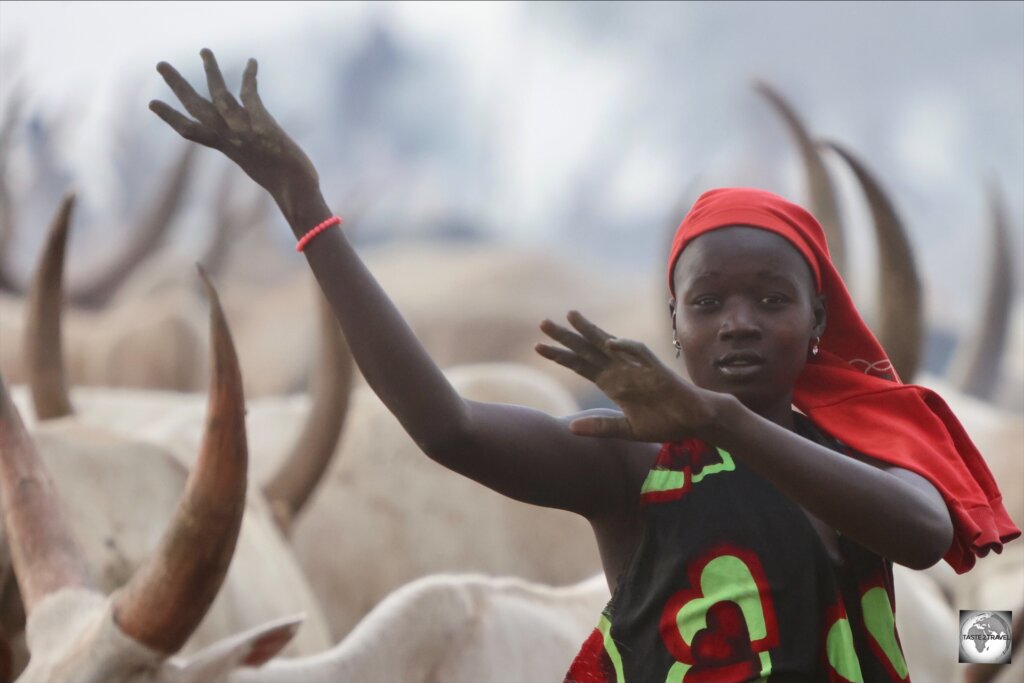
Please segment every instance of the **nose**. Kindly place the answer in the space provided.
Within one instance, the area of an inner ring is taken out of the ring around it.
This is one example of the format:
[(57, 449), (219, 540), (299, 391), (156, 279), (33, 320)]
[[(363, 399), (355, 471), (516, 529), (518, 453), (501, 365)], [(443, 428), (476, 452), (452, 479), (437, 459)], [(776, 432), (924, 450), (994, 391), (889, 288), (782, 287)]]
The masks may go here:
[(721, 341), (732, 341), (746, 339), (760, 339), (762, 334), (761, 326), (755, 311), (750, 306), (743, 302), (734, 302), (725, 308), (720, 323), (718, 336)]

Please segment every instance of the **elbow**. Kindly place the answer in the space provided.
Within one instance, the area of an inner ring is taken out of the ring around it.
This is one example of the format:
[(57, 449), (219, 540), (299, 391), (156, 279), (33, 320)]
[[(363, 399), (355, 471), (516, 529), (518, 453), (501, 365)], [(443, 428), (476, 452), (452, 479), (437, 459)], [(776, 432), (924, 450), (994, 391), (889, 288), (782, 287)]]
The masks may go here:
[(419, 434), (415, 440), (417, 445), (429, 458), (442, 465), (451, 468), (456, 467), (460, 454), (468, 451), (473, 440), (473, 432), (467, 409), (463, 408), (456, 415), (444, 420), (433, 421), (422, 429), (415, 432), (407, 430), (410, 434)]
[(898, 563), (914, 570), (923, 570), (932, 567), (944, 558), (953, 542), (954, 529), (947, 509), (943, 506), (941, 513), (937, 511), (932, 517), (923, 524), (917, 534), (917, 542), (906, 544), (907, 556), (900, 559)]

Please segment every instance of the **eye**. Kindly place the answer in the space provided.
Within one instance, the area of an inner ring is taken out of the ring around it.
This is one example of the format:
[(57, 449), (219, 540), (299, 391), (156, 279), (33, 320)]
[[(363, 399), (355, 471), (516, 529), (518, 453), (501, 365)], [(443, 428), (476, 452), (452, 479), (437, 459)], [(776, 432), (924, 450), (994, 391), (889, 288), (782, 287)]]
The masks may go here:
[(762, 297), (761, 302), (766, 305), (771, 306), (779, 306), (788, 302), (788, 298), (786, 296), (779, 294), (769, 294)]
[(697, 308), (710, 308), (718, 305), (719, 301), (718, 297), (710, 295), (701, 295), (692, 300), (691, 305)]

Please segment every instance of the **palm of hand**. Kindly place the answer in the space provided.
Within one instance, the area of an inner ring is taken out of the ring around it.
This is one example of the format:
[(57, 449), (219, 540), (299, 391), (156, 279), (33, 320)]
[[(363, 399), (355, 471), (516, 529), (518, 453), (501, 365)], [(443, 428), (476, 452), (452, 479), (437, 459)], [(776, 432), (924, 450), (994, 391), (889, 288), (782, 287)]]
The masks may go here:
[(620, 351), (612, 356), (612, 360), (602, 369), (594, 383), (613, 401), (620, 407), (629, 425), (631, 438), (635, 440), (660, 442), (677, 440), (686, 434), (683, 416), (678, 413), (677, 393), (686, 387), (680, 378), (655, 359), (655, 364), (635, 364)]
[(580, 434), (656, 442), (672, 441), (702, 432), (712, 420), (709, 392), (692, 385), (667, 367), (644, 345), (638, 342), (613, 337), (576, 312), (570, 312), (568, 318), (575, 332), (549, 321), (542, 323), (541, 329), (563, 346), (537, 345), (537, 353), (570, 369), (593, 382), (622, 409), (623, 418), (585, 418), (572, 422), (573, 431)]

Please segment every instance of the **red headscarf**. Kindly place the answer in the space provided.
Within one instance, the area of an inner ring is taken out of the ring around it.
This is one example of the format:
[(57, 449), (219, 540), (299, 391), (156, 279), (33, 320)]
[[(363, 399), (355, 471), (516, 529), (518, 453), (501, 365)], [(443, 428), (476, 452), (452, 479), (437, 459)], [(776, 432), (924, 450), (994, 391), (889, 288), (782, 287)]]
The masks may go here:
[(914, 472), (928, 479), (940, 491), (948, 506), (954, 526), (954, 540), (944, 559), (960, 574), (971, 569), (977, 558), (1021, 535), (1002, 504), (1001, 495), (984, 460), (951, 410), (937, 394), (921, 386), (902, 384), (883, 349), (861, 319), (840, 276), (832, 264), (822, 227), (808, 211), (778, 196), (762, 190), (743, 188), (722, 188), (703, 193), (682, 222), (673, 241), (668, 267), (669, 287), (674, 296), (673, 269), (684, 247), (699, 235), (718, 228), (741, 225), (768, 230), (783, 237), (801, 252), (813, 271), (818, 291), (826, 294), (827, 322), (818, 355), (808, 361), (793, 390), (794, 404), (825, 432), (863, 454)]

